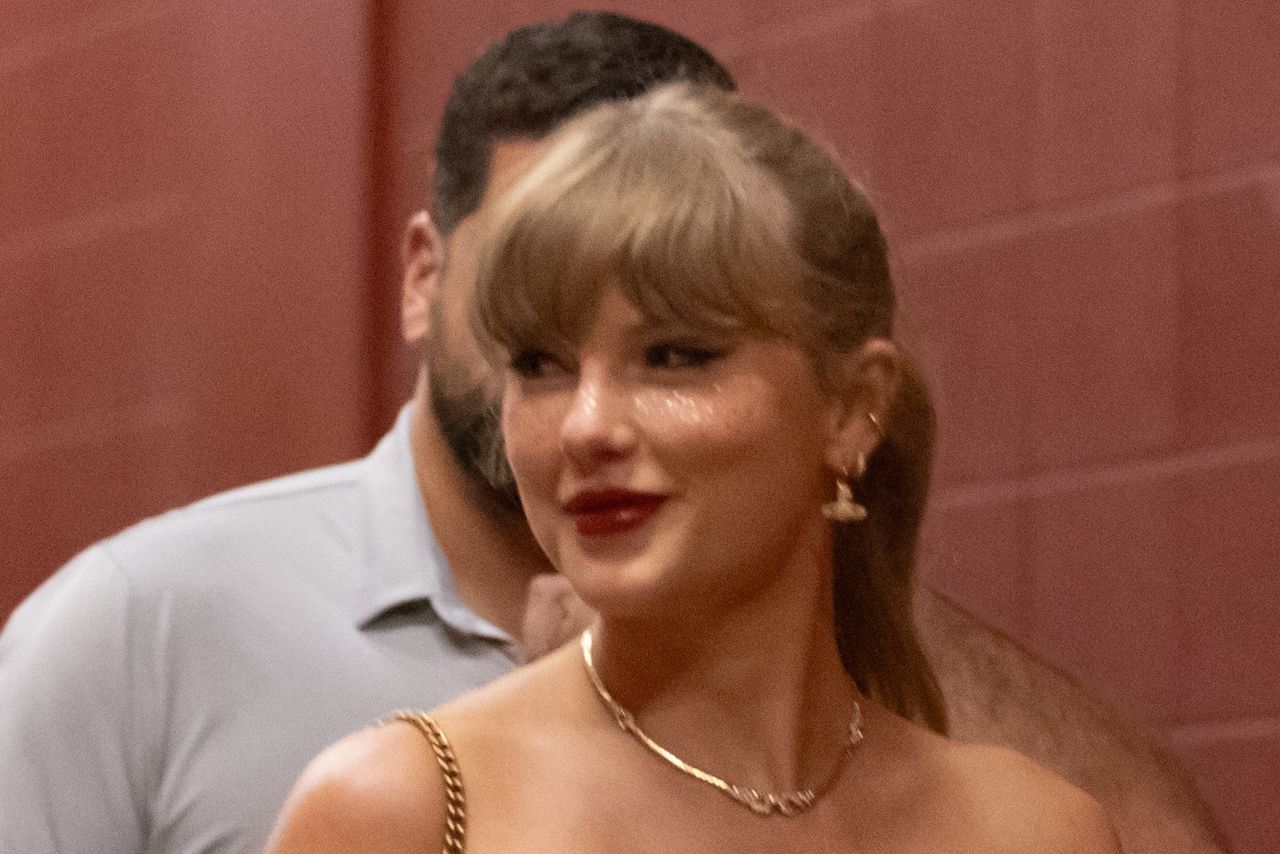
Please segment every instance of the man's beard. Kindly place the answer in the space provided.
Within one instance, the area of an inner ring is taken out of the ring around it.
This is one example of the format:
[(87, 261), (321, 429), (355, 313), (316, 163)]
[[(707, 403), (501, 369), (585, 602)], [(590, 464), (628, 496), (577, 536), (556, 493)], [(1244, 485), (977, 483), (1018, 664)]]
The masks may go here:
[(428, 384), (430, 405), (441, 435), (455, 461), (475, 488), (478, 497), (493, 508), (504, 511), (522, 511), (513, 473), (507, 461), (502, 440), (499, 406), (480, 388), (459, 394), (446, 393), (447, 379), (432, 369)]

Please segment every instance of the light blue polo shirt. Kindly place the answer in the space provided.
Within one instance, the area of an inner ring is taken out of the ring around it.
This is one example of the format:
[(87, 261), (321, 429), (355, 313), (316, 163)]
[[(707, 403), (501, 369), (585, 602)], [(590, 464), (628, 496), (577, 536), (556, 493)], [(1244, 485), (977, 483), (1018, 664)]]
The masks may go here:
[(513, 669), (520, 655), (511, 639), (463, 605), (433, 536), (415, 480), (406, 407), (391, 431), (365, 459), (238, 489), (145, 522), (87, 550), (53, 576), (14, 613), (0, 636), (0, 851), (4, 854), (131, 854), (260, 851), (286, 795), (304, 765), (327, 744), (399, 707), (429, 708)]

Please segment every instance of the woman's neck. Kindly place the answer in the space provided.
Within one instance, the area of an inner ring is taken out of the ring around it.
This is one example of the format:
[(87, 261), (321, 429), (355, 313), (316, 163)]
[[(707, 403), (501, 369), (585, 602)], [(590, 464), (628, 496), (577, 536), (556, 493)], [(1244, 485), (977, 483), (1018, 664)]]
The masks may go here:
[(781, 792), (814, 786), (826, 775), (846, 738), (859, 694), (841, 665), (835, 637), (828, 567), (809, 573), (811, 583), (797, 585), (795, 573), (778, 573), (789, 581), (717, 614), (694, 621), (631, 619), (603, 615), (595, 630), (595, 663), (601, 680), (618, 703), (631, 713), (649, 736), (683, 760), (736, 784), (769, 792)]

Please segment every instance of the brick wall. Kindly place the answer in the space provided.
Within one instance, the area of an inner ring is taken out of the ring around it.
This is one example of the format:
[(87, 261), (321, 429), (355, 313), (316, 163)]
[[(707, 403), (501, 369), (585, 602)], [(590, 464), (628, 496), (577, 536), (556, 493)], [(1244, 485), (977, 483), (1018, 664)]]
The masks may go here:
[(0, 616), (73, 552), (134, 520), (231, 485), (362, 452), (371, 436), (365, 351), (369, 328), (366, 291), (368, 147), (368, 23), (360, 7), (335, 4), (320, 16), (306, 3), (100, 2), (7, 4), (0, 32), (0, 449), (0, 532)]

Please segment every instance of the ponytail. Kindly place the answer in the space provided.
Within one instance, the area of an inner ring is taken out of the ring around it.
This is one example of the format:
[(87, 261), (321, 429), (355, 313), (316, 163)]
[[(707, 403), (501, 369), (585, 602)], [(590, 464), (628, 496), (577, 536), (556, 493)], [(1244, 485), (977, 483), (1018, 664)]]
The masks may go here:
[(901, 716), (921, 722), (938, 733), (947, 734), (947, 712), (938, 680), (923, 650), (913, 622), (912, 609), (916, 547), (926, 502), (935, 432), (935, 415), (927, 388), (916, 366), (906, 357), (897, 396), (884, 421), (885, 437), (868, 461), (867, 471), (854, 489), (870, 513), (864, 522), (839, 524), (835, 531), (833, 592), (837, 640), (842, 662), (861, 690)]

